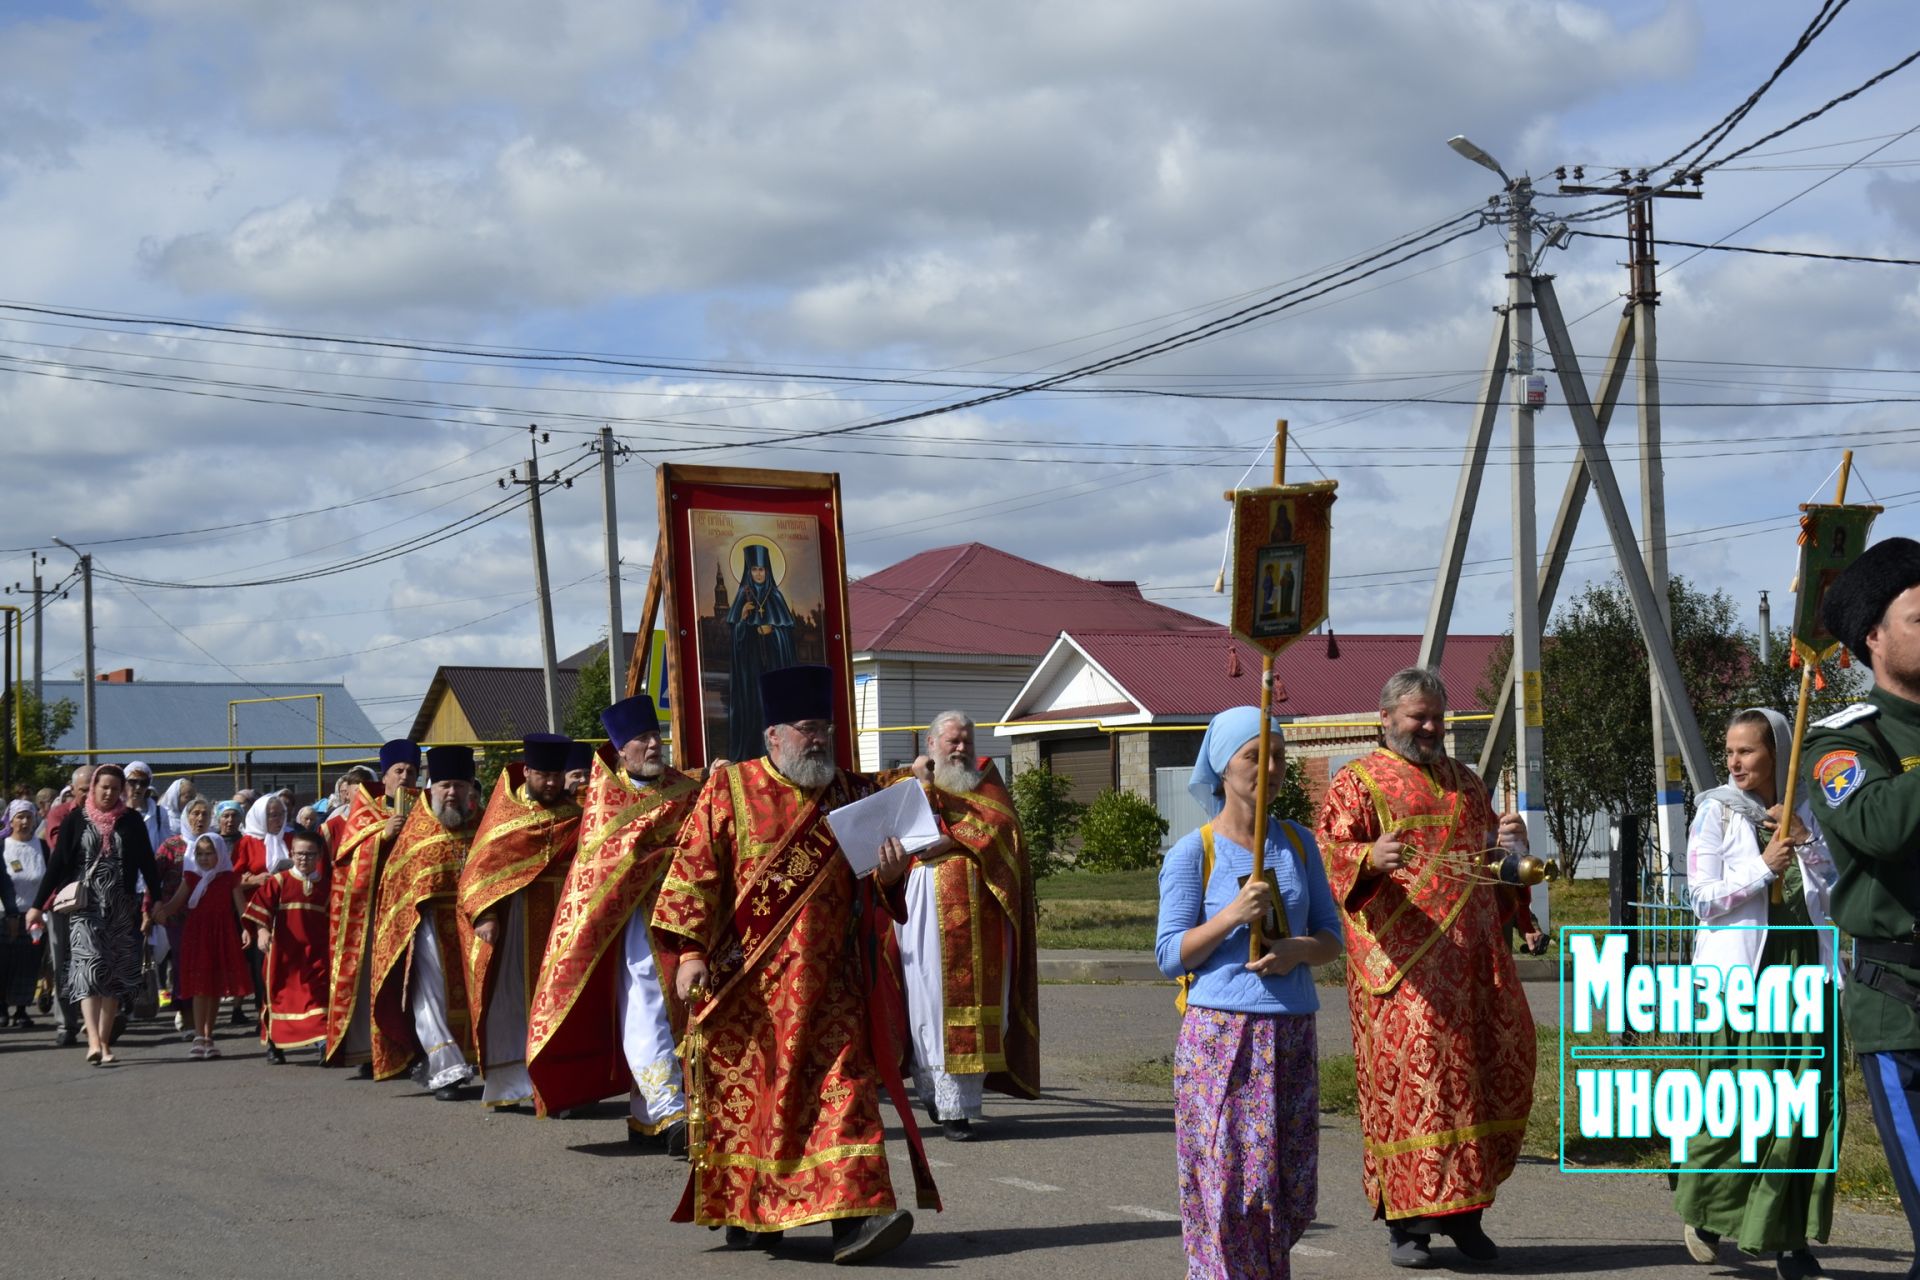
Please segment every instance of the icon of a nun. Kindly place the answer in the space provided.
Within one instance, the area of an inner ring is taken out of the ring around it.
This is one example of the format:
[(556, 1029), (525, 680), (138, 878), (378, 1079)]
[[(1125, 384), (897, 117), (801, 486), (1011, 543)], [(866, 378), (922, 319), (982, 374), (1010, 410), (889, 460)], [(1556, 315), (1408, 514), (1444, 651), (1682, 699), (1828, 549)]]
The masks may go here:
[(794, 616), (776, 580), (769, 547), (758, 542), (745, 545), (742, 578), (726, 617), (733, 638), (729, 691), (729, 758), (739, 760), (756, 759), (765, 753), (759, 679), (763, 673), (795, 665)]

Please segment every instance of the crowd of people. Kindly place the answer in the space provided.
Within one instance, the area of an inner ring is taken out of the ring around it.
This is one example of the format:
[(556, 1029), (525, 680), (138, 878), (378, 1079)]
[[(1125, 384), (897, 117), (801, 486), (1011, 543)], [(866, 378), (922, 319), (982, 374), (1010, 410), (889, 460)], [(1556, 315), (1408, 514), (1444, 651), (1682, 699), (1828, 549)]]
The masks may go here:
[[(397, 739), (313, 809), (282, 793), (210, 803), (179, 782), (156, 801), (144, 763), (76, 770), (69, 793), (9, 806), (0, 989), (13, 1026), (29, 1025), (36, 981), (48, 973), (64, 1046), (85, 1035), (87, 1062), (111, 1067), (120, 1011), (157, 965), (196, 1059), (214, 1057), (219, 1002), (253, 997), (269, 1061), (302, 1047), (367, 1079), (411, 1077), (437, 1098), (556, 1114), (625, 1094), (630, 1138), (692, 1164), (675, 1220), (723, 1229), (727, 1248), (777, 1250), (787, 1230), (827, 1222), (837, 1263), (877, 1258), (909, 1237), (914, 1219), (895, 1199), (880, 1106), (889, 1094), (907, 1138), (916, 1208), (941, 1205), (903, 1076), (945, 1139), (970, 1141), (988, 1089), (1032, 1099), (1041, 1085), (1032, 876), (1011, 798), (961, 711), (937, 716), (913, 768), (863, 775), (836, 765), (832, 672), (793, 665), (760, 678), (764, 754), (687, 775), (666, 764), (656, 709), (644, 693), (606, 709), (604, 746), (535, 733), (483, 801), (470, 748), (416, 744)], [(1362, 1188), (1397, 1268), (1440, 1266), (1436, 1235), (1474, 1265), (1500, 1256), (1483, 1219), (1517, 1162), (1534, 1102), (1535, 1035), (1508, 934), (1541, 944), (1527, 889), (1499, 869), (1527, 853), (1527, 825), (1446, 749), (1447, 692), (1435, 672), (1412, 667), (1382, 687), (1379, 746), (1332, 778), (1314, 825), (1259, 821), (1261, 711), (1234, 707), (1208, 725), (1188, 787), (1210, 819), (1170, 848), (1161, 867), (1156, 956), (1184, 1009), (1174, 1056), (1175, 1161), (1190, 1277), (1281, 1278), (1318, 1205), (1317, 967), (1344, 956), (1362, 1134)], [(1694, 958), (1724, 968), (1811, 964), (1841, 984), (1873, 1112), (1909, 1222), (1920, 1226), (1920, 894), (1910, 868), (1920, 823), (1920, 543), (1893, 538), (1870, 549), (1828, 589), (1826, 623), (1876, 678), (1867, 700), (1816, 723), (1805, 742), (1813, 783), (1791, 814), (1783, 811), (1793, 730), (1773, 709), (1740, 711), (1725, 734), (1729, 782), (1699, 795), (1687, 847), (1687, 899), (1701, 922)], [(1678, 1238), (1703, 1265), (1729, 1240), (1791, 1280), (1825, 1274), (1809, 1246), (1830, 1234), (1839, 1128), (1764, 1138), (1744, 1161), (1738, 1136), (1698, 1141), (1673, 1179)], [(888, 837), (857, 876), (826, 816), (912, 777), (924, 788), (942, 833), (915, 855)], [(1842, 1038), (1829, 1028), (1784, 1032), (1722, 1030), (1699, 1045), (1701, 1070), (1814, 1051), (1833, 1064)], [(1832, 921), (1857, 940), (1850, 968), (1811, 927)], [(1284, 734), (1271, 724), (1268, 785), (1284, 776)]]

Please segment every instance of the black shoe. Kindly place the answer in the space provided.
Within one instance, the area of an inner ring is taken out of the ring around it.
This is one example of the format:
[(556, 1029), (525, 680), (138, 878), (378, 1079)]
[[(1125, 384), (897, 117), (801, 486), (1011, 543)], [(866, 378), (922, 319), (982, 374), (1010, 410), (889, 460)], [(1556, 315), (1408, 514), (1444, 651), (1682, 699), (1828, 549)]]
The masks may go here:
[(688, 1150), (688, 1130), (686, 1121), (683, 1119), (672, 1122), (659, 1136), (669, 1157), (686, 1158)]
[(229, 1019), (229, 1025), (240, 1027), (247, 1026), (249, 1021), (240, 1003), (236, 1002), (235, 1007)]
[(1455, 1247), (1468, 1259), (1478, 1262), (1491, 1262), (1499, 1257), (1498, 1248), (1483, 1230), (1479, 1212), (1458, 1215), (1455, 1220), (1444, 1223), (1442, 1233), (1448, 1235)]
[(862, 1218), (832, 1220), (834, 1247), (833, 1261), (837, 1264), (853, 1264), (876, 1258), (899, 1246), (912, 1233), (913, 1221), (911, 1213), (904, 1210), (896, 1210), (890, 1213)]
[(1792, 1251), (1779, 1253), (1776, 1261), (1777, 1273), (1784, 1280), (1809, 1280), (1827, 1275), (1817, 1259), (1808, 1248), (1803, 1247)]
[(363, 1063), (357, 1067), (352, 1078), (358, 1080), (371, 1080), (374, 1076), (373, 1068), (371, 1063)]
[(724, 1230), (724, 1247), (730, 1250), (747, 1250), (760, 1249), (769, 1250), (778, 1245), (784, 1235), (782, 1231), (755, 1232), (742, 1227), (729, 1225)]
[(1436, 1265), (1429, 1249), (1430, 1235), (1418, 1234), (1389, 1226), (1390, 1238), (1389, 1260), (1392, 1266), (1411, 1269), (1426, 1269)]
[(70, 1028), (63, 1027), (55, 1032), (53, 1043), (56, 1047), (73, 1047), (77, 1045), (79, 1039), (77, 1030)]
[(441, 1101), (451, 1102), (460, 1100), (460, 1086), (457, 1082), (436, 1088), (432, 1092), (434, 1098)]
[(957, 1142), (967, 1142), (972, 1141), (974, 1136), (968, 1119), (963, 1118), (941, 1121), (941, 1128), (946, 1140)]
[(283, 1064), (288, 1060), (285, 1051), (276, 1045), (268, 1045), (266, 1053), (268, 1062), (276, 1065)]

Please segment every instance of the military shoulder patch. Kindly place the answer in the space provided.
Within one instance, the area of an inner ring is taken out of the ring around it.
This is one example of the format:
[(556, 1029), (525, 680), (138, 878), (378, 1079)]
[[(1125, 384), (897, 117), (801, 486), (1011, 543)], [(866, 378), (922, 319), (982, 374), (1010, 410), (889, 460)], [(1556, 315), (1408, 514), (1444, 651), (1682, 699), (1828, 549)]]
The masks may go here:
[(1843, 728), (1849, 725), (1878, 716), (1879, 708), (1873, 704), (1865, 702), (1857, 702), (1837, 712), (1813, 722), (1815, 727), (1834, 729)]
[(1823, 755), (1813, 766), (1812, 775), (1829, 807), (1837, 808), (1862, 782), (1864, 774), (1857, 752), (1850, 750), (1836, 750)]

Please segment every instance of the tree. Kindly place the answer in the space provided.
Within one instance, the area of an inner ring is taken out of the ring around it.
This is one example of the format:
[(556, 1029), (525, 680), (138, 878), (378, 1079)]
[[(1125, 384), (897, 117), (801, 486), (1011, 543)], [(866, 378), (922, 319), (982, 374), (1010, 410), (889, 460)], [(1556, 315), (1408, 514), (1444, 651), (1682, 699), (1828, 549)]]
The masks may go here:
[(577, 740), (596, 741), (607, 737), (599, 714), (612, 702), (608, 650), (603, 644), (597, 655), (578, 669), (575, 695), (563, 717), (562, 731)]
[(1011, 786), (1012, 798), (1026, 844), (1034, 875), (1039, 878), (1052, 874), (1064, 865), (1066, 846), (1073, 838), (1087, 809), (1086, 805), (1071, 798), (1071, 782), (1044, 764), (1017, 772)]
[[(1558, 609), (1542, 644), (1544, 814), (1567, 875), (1576, 871), (1597, 815), (1649, 814), (1655, 804), (1657, 762), (1652, 759), (1652, 709), (1647, 655), (1624, 581), (1618, 576), (1592, 584)], [(1754, 639), (1740, 626), (1732, 600), (1723, 592), (1705, 593), (1678, 577), (1670, 579), (1668, 596), (1674, 648), (1684, 686), (1709, 751), (1718, 760), (1728, 720), (1740, 707), (1751, 704), (1766, 676), (1757, 670)], [(1494, 705), (1511, 656), (1511, 639), (1494, 652), (1479, 689), (1482, 705)]]
[(483, 806), (491, 795), (499, 775), (519, 756), (518, 748), (505, 741), (521, 736), (510, 718), (503, 720), (499, 731), (502, 745), (492, 745), (484, 747), (476, 764), (476, 780)]
[(68, 782), (74, 763), (56, 755), (38, 755), (30, 753), (46, 750), (70, 730), (76, 720), (77, 710), (73, 701), (65, 698), (47, 705), (37, 701), (29, 689), (16, 687), (12, 694), (21, 700), (22, 729), (20, 739), (28, 754), (14, 751), (14, 726), (10, 705), (8, 722), (4, 725), (7, 758), (13, 783), (36, 791), (47, 786), (57, 790)]
[(1318, 816), (1309, 791), (1304, 764), (1298, 758), (1289, 756), (1286, 761), (1283, 779), (1275, 794), (1270, 797), (1269, 816), (1273, 819), (1291, 820), (1310, 829), (1314, 828)]
[(1131, 792), (1112, 790), (1101, 793), (1083, 815), (1079, 824), (1080, 846), (1075, 868), (1093, 871), (1122, 871), (1157, 867), (1161, 846), (1169, 825), (1152, 804)]

